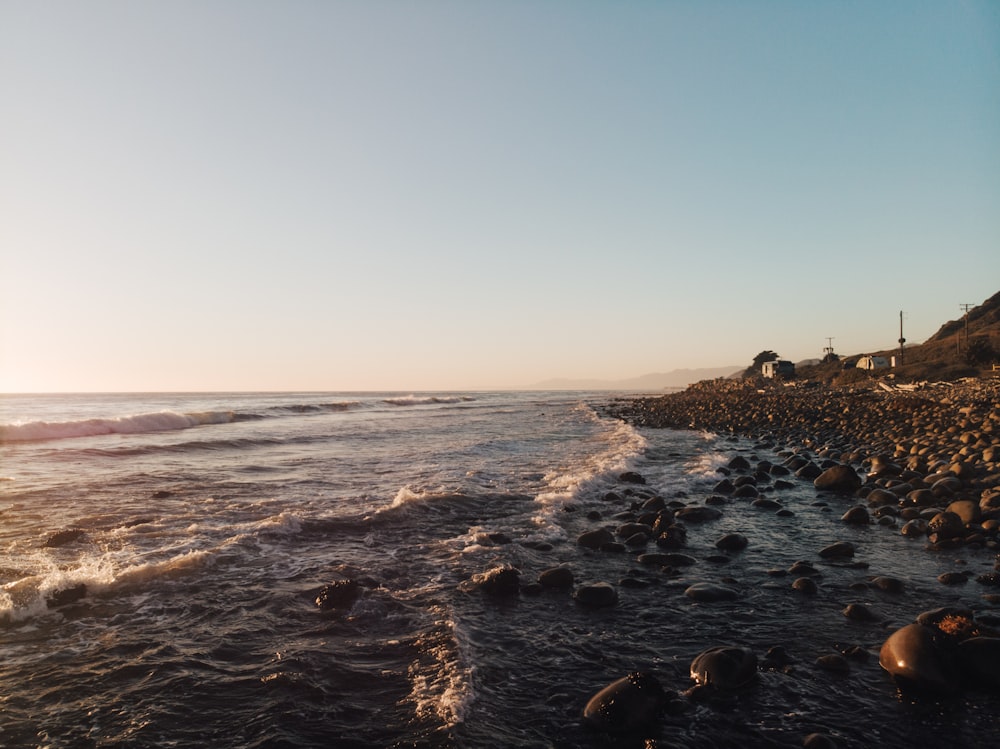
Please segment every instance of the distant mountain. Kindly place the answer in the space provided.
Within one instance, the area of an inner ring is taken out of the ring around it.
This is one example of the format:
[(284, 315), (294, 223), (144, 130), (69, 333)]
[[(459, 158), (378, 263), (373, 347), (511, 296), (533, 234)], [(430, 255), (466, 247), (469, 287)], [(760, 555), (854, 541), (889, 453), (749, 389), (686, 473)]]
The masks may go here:
[(530, 389), (549, 390), (616, 390), (639, 391), (655, 391), (673, 388), (682, 389), (695, 382), (729, 376), (738, 371), (742, 371), (744, 367), (733, 365), (724, 367), (688, 369), (678, 369), (665, 373), (652, 373), (629, 379), (613, 380), (557, 378), (537, 383)]

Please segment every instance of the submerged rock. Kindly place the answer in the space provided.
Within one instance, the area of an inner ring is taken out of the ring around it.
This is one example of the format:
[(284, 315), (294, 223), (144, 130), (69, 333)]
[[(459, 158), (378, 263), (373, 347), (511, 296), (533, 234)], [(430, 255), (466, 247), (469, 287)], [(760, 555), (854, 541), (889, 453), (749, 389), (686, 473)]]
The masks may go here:
[(473, 576), (471, 582), (474, 587), (489, 595), (496, 596), (517, 596), (520, 588), (520, 572), (513, 567), (501, 566), (486, 571)]
[(753, 679), (757, 671), (757, 656), (747, 648), (732, 646), (717, 646), (701, 652), (692, 661), (689, 674), (699, 687), (710, 687), (717, 690), (732, 690), (743, 686)]
[(356, 601), (360, 594), (360, 584), (355, 580), (349, 579), (331, 583), (323, 587), (315, 597), (315, 604), (322, 610), (331, 610), (348, 608)]
[(576, 590), (573, 595), (574, 599), (579, 603), (586, 606), (595, 607), (603, 607), (612, 606), (616, 604), (618, 600), (618, 595), (616, 589), (610, 584), (606, 582), (598, 582), (583, 585)]
[(640, 672), (633, 672), (603, 688), (589, 700), (583, 711), (583, 722), (592, 729), (613, 734), (627, 734), (645, 731), (656, 725), (669, 698), (657, 679), (651, 675)]
[(66, 529), (68, 530), (58, 531), (50, 534), (42, 544), (46, 548), (55, 548), (60, 547), (78, 540), (84, 536), (85, 532), (81, 529)]

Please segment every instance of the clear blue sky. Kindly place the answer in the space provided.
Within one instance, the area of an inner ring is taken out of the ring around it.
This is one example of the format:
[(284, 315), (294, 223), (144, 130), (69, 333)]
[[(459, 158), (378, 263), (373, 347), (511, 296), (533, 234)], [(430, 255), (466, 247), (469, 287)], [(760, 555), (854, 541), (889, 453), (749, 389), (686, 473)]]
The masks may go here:
[(683, 367), (746, 365), (764, 348), (793, 360), (821, 356), (828, 335), (842, 354), (892, 347), (903, 309), (908, 339), (919, 341), (1000, 289), (1000, 4), (994, 0), (607, 2), (581, 0), (411, 1), (202, 0), (172, 2), (5, 0), (0, 4), (0, 390), (448, 389), (525, 386), (551, 377), (622, 378)]

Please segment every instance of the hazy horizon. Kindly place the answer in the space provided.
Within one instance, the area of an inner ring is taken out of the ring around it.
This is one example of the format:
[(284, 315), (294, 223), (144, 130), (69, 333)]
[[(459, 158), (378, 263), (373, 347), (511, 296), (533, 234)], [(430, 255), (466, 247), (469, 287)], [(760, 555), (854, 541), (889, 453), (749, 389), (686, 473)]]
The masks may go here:
[(763, 349), (794, 361), (820, 357), (829, 340), (844, 355), (890, 349), (898, 339), (900, 310), (907, 340), (919, 343), (1000, 288), (1000, 4), (993, 2), (705, 2), (380, 2), (154, 2), (4, 2), (0, 17), (0, 392), (341, 392), (523, 389), (551, 379), (622, 380), (675, 369), (746, 365)]

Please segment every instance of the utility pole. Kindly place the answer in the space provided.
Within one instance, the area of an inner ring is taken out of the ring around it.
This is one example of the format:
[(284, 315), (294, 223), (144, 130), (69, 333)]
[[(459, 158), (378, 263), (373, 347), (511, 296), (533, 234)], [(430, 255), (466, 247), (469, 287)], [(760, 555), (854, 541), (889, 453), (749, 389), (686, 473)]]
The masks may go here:
[(899, 314), (900, 324), (900, 336), (898, 341), (900, 346), (899, 355), (899, 365), (902, 365), (904, 360), (904, 350), (905, 338), (903, 334), (903, 318), (904, 312), (900, 310)]
[[(971, 303), (963, 303), (959, 305), (964, 310), (965, 330), (965, 335), (966, 351), (968, 351), (969, 342), (968, 313), (969, 309), (978, 305)], [(959, 341), (959, 353), (961, 353), (961, 344)]]
[(824, 357), (823, 361), (826, 362), (828, 358), (832, 359), (833, 353), (832, 340), (835, 338), (831, 337), (827, 337), (828, 345), (824, 350)]

